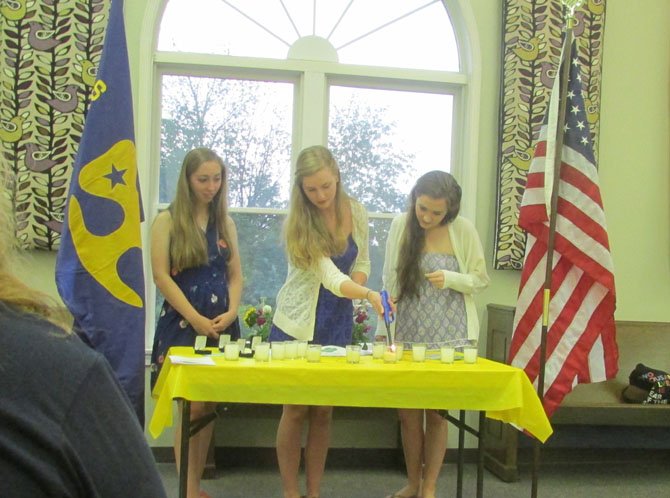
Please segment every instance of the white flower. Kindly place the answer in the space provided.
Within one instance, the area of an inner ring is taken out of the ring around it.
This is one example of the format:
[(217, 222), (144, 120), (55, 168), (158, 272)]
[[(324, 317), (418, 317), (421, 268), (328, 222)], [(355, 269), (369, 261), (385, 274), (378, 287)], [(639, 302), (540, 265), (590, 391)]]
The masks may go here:
[(272, 307), (269, 305), (265, 305), (262, 307), (262, 311), (264, 315), (269, 315), (271, 312), (272, 314)]

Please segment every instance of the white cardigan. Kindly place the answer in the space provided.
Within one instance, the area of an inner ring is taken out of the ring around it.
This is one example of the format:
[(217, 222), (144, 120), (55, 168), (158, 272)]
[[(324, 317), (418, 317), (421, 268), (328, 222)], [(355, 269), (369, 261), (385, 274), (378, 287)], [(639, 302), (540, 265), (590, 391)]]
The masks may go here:
[[(447, 270), (442, 270), (445, 282), (443, 288), (451, 288), (463, 294), (467, 319), (468, 339), (475, 340), (479, 335), (479, 323), (473, 295), (485, 289), (490, 282), (487, 272), (481, 242), (477, 232), (473, 224), (465, 218), (458, 216), (447, 226), (455, 256), (458, 262), (461, 273)], [(407, 212), (395, 218), (392, 223), (387, 240), (383, 273), (383, 286), (389, 293), (390, 297), (397, 297), (399, 290), (397, 279), (397, 262), (402, 238), (406, 224)], [(379, 320), (376, 335), (387, 336), (386, 329), (383, 320)], [(395, 337), (395, 321), (391, 325), (391, 333)]]
[[(296, 268), (289, 261), (287, 278), (277, 295), (276, 307), (273, 323), (287, 334), (301, 340), (309, 340), (313, 339), (316, 316), (316, 310), (320, 284), (339, 297), (343, 297), (340, 289), (341, 283), (351, 278), (340, 271), (329, 257), (322, 257), (318, 262), (316, 268), (308, 270)], [(358, 254), (350, 273), (361, 272), (367, 276), (370, 272), (370, 264), (368, 242), (368, 216), (364, 206), (351, 198), (352, 228), (352, 236), (358, 248)]]

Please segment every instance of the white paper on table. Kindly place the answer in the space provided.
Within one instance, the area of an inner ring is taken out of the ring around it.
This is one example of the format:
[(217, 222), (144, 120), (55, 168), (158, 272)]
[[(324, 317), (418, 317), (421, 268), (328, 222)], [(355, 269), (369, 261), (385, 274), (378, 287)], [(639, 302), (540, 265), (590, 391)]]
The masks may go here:
[(169, 355), (170, 360), (173, 364), (196, 365), (215, 365), (214, 360), (209, 356), (204, 356), (195, 358), (193, 357), (188, 357), (173, 355)]

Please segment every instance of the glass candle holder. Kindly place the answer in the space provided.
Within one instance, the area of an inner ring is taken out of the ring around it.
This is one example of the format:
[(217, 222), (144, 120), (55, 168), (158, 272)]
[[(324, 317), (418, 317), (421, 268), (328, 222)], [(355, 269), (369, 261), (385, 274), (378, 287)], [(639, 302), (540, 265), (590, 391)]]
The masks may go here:
[(347, 363), (360, 363), (360, 358), (361, 346), (357, 344), (350, 344), (346, 346), (346, 359)]
[(397, 361), (401, 361), (404, 353), (404, 343), (402, 342), (395, 342), (393, 346), (395, 350), (396, 358)]
[(309, 341), (303, 340), (298, 340), (297, 343), (297, 358), (305, 358), (307, 350), (308, 342)]
[(413, 343), (412, 346), (412, 358), (414, 362), (424, 362), (426, 354), (426, 343)]
[(294, 341), (286, 341), (285, 344), (285, 358), (291, 360), (291, 359), (295, 359), (297, 356), (297, 341), (292, 340)]
[(263, 362), (267, 362), (269, 359), (270, 348), (270, 344), (266, 342), (261, 342), (256, 344), (254, 358), (258, 361)]
[(251, 349), (254, 350), (255, 350), (258, 344), (262, 342), (262, 340), (261, 336), (257, 335), (251, 337)]
[(464, 357), (464, 362), (472, 364), (472, 363), (476, 363), (478, 354), (478, 345), (476, 340), (470, 340), (468, 345), (465, 346), (463, 351)]
[(397, 352), (395, 348), (392, 346), (387, 348), (386, 348), (383, 353), (383, 361), (386, 363), (396, 363), (398, 360)]
[(283, 360), (285, 357), (285, 342), (271, 342), (271, 355), (273, 360)]
[(386, 343), (381, 341), (375, 341), (372, 346), (372, 355), (373, 359), (382, 359), (384, 353), (386, 348)]
[(243, 338), (238, 338), (236, 342), (240, 351), (242, 351), (245, 349), (246, 345), (246, 340)]
[(450, 364), (454, 362), (455, 355), (455, 351), (453, 347), (447, 346), (442, 346), (440, 350), (440, 354), (441, 362), (444, 363)]
[(224, 358), (230, 361), (234, 361), (238, 360), (240, 351), (239, 347), (237, 343), (230, 343), (225, 346), (224, 351)]
[(308, 362), (313, 363), (320, 362), (321, 352), (321, 345), (315, 344), (309, 344), (307, 350), (306, 354), (306, 358)]

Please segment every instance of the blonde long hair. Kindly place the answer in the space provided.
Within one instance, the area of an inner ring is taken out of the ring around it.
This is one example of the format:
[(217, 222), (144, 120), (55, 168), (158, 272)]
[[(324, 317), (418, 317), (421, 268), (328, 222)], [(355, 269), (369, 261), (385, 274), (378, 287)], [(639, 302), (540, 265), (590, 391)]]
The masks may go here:
[[(284, 234), (288, 256), (292, 264), (298, 268), (307, 269), (313, 266), (319, 258), (343, 253), (346, 249), (347, 235), (343, 229), (343, 212), (344, 206), (349, 197), (342, 188), (339, 168), (330, 151), (325, 147), (318, 145), (303, 149), (297, 158), (292, 188), (289, 211), (284, 228)], [(335, 202), (337, 232), (334, 236), (329, 232), (317, 207), (313, 205), (304, 192), (302, 185), (303, 179), (316, 173), (324, 168), (330, 170), (335, 176), (337, 180)]]
[(66, 314), (62, 306), (49, 296), (28, 286), (21, 281), (12, 273), (12, 269), (17, 267), (20, 261), (16, 236), (15, 220), (10, 197), (10, 192), (7, 188), (7, 173), (0, 172), (0, 302), (14, 310), (39, 316), (46, 319), (65, 330), (70, 330), (70, 324), (66, 318)]
[(172, 226), (170, 236), (170, 255), (172, 267), (178, 270), (182, 270), (207, 264), (208, 257), (206, 236), (198, 226), (195, 217), (195, 196), (191, 190), (189, 180), (196, 170), (205, 162), (213, 161), (219, 164), (221, 168), (221, 187), (209, 205), (209, 222), (215, 222), (219, 239), (230, 245), (230, 240), (226, 223), (228, 209), (227, 202), (228, 193), (227, 172), (224, 162), (215, 152), (207, 148), (196, 148), (187, 153), (183, 161), (177, 185), (176, 195), (169, 208), (172, 218)]

